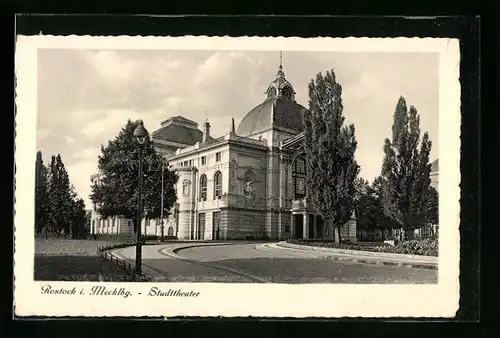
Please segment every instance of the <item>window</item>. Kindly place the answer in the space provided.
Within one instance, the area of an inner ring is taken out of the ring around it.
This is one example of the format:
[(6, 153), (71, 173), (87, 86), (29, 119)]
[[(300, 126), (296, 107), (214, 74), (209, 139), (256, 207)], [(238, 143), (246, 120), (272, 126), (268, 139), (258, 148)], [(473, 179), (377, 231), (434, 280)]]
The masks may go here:
[(219, 171), (217, 171), (214, 176), (214, 199), (220, 199), (222, 195), (222, 173)]
[(115, 227), (115, 220), (113, 217), (112, 222), (112, 227)]
[(301, 157), (297, 157), (294, 162), (292, 169), (292, 175), (294, 194), (295, 199), (300, 199), (304, 198), (306, 194), (305, 179), (306, 170), (305, 169), (305, 159)]
[(93, 210), (96, 211), (97, 210), (97, 206), (95, 202), (93, 204)]
[(207, 177), (206, 175), (202, 175), (200, 178), (200, 200), (202, 201), (206, 201), (207, 199)]
[(292, 100), (293, 93), (291, 88), (287, 86), (285, 86), (282, 90), (282, 96), (285, 98), (289, 100)]
[(182, 191), (184, 196), (189, 196), (189, 181), (185, 180), (184, 182), (183, 180), (183, 187)]
[(131, 227), (131, 221), (129, 220), (128, 222), (128, 226)]
[(192, 160), (189, 160), (189, 166), (192, 166)]
[(188, 166), (188, 161), (184, 161), (184, 166)]
[(202, 165), (206, 165), (207, 164), (206, 157), (207, 156), (203, 156), (201, 159), (201, 163)]
[(216, 162), (220, 162), (221, 160), (221, 152), (217, 152), (216, 155)]

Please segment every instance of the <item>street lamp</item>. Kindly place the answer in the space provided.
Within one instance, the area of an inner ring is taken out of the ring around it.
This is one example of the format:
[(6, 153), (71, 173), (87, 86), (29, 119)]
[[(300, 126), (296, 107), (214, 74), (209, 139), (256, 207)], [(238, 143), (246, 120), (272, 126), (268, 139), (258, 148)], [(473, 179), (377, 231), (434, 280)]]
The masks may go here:
[(142, 192), (143, 170), (143, 150), (146, 139), (148, 135), (148, 131), (145, 129), (142, 119), (134, 131), (134, 136), (137, 140), (140, 146), (139, 153), (139, 160), (138, 183), (138, 189), (137, 222), (137, 229), (136, 258), (135, 271), (137, 275), (141, 275), (142, 255), (141, 228), (142, 214)]

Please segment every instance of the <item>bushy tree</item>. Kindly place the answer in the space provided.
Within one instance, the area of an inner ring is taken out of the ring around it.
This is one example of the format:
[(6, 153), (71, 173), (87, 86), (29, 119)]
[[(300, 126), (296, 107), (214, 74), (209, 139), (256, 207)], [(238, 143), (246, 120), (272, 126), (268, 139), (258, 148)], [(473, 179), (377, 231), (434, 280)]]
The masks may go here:
[(49, 183), (48, 180), (48, 171), (46, 167), (43, 162), (42, 153), (41, 151), (38, 151), (36, 156), (35, 173), (35, 232), (38, 233), (42, 232), (43, 227), (49, 224), (49, 218), (48, 218), (50, 210), (48, 194)]
[(426, 131), (421, 138), (420, 121), (416, 108), (412, 106), (408, 109), (404, 98), (400, 97), (396, 107), (392, 129), (392, 139), (385, 139), (384, 151), (385, 155), (382, 167), (382, 192), (384, 213), (390, 218), (398, 222), (405, 231), (406, 235), (411, 238), (415, 229), (424, 225), (427, 219), (428, 195), (430, 180), (430, 170), (429, 155), (431, 148), (431, 142)]
[[(162, 156), (156, 152), (153, 140), (148, 138), (143, 146), (139, 144), (133, 134), (140, 121), (128, 120), (126, 124), (115, 138), (106, 145), (101, 147), (101, 154), (98, 160), (98, 168), (102, 176), (99, 183), (95, 183), (92, 187), (91, 200), (98, 205), (98, 211), (104, 218), (117, 216), (134, 220), (134, 231), (137, 231), (139, 223), (137, 218), (139, 155), (142, 147), (143, 169), (143, 200), (142, 205), (145, 212), (142, 216), (148, 219), (159, 218), (161, 213), (161, 183), (162, 167), (164, 160)], [(164, 215), (167, 215), (177, 198), (175, 188), (178, 177), (174, 171), (165, 168), (163, 172), (164, 184)]]
[(341, 242), (340, 229), (351, 217), (353, 212), (356, 189), (354, 183), (359, 172), (359, 167), (354, 157), (357, 146), (354, 125), (344, 125), (343, 107), (341, 98), (342, 90), (341, 85), (337, 83), (334, 71), (330, 70), (323, 76), (320, 72), (309, 84), (309, 110), (304, 112), (305, 141), (304, 146), (306, 157), (307, 173), (306, 177), (307, 197), (326, 221), (333, 225), (335, 241)]

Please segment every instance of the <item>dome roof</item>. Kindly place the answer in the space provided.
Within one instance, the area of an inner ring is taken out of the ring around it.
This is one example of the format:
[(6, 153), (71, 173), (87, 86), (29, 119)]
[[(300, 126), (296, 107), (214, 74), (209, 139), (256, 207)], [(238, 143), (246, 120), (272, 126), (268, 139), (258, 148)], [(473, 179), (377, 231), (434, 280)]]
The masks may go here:
[(302, 131), (303, 127), (302, 117), (305, 107), (293, 101), (279, 96), (269, 98), (248, 112), (242, 120), (237, 129), (236, 134), (242, 136), (249, 136), (269, 129), (273, 127), (280, 127), (290, 129), (298, 132)]
[(280, 53), (280, 62), (276, 77), (270, 84), (266, 92), (266, 100), (249, 111), (241, 121), (237, 129), (236, 134), (242, 136), (250, 136), (270, 129), (274, 127), (279, 127), (292, 130), (298, 133), (303, 130), (303, 125), (302, 118), (305, 107), (295, 102), (295, 91), (291, 83), (286, 79), (282, 64), (282, 53)]

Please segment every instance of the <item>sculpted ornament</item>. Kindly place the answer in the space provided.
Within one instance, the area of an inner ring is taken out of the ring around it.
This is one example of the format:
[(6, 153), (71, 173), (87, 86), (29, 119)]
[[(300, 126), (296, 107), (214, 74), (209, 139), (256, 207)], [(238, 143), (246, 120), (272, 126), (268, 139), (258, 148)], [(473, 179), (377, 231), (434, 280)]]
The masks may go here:
[(247, 181), (246, 183), (245, 181), (244, 192), (245, 197), (253, 199), (255, 198), (255, 191), (254, 182), (252, 181)]

